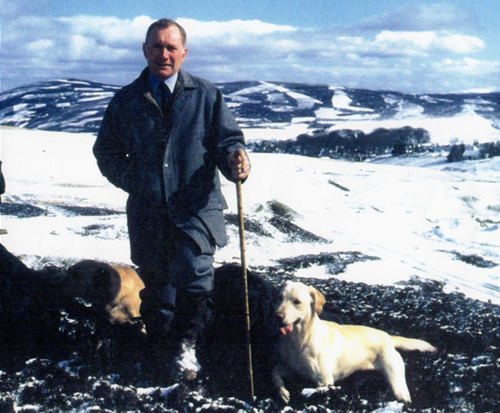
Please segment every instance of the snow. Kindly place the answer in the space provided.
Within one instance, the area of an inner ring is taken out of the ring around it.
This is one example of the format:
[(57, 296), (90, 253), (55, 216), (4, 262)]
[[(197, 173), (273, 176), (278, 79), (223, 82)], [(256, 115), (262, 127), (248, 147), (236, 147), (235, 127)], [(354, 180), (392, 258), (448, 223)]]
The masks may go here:
[[(145, 396), (143, 395), (149, 396), (157, 392), (158, 392), (158, 387), (149, 387), (147, 388), (139, 388), (138, 387), (137, 392), (140, 396)], [(160, 388), (160, 394), (161, 392), (163, 398), (167, 399), (169, 395), (179, 387), (178, 383), (175, 384), (166, 388)]]
[(385, 406), (381, 408), (374, 411), (372, 412), (375, 413), (392, 413), (403, 412), (404, 405), (402, 403), (394, 401), (389, 403)]
[[(484, 112), (490, 102), (475, 99), (471, 102), (463, 105), (460, 112), (454, 115), (430, 115), (424, 111), (423, 106), (405, 101), (400, 98), (389, 94), (384, 96), (384, 100), (397, 106), (397, 113), (388, 118), (375, 113), (373, 109), (352, 105), (352, 100), (342, 88), (331, 87), (334, 93), (330, 107), (326, 106), (320, 107), (314, 111), (317, 124), (323, 124), (330, 131), (347, 129), (358, 130), (368, 134), (380, 128), (391, 129), (397, 129), (406, 127), (421, 128), (428, 131), (432, 143), (436, 145), (447, 145), (457, 143), (472, 144), (494, 142), (500, 140), (500, 130), (496, 121), (485, 117), (477, 111)], [(290, 123), (283, 124), (273, 123), (264, 125), (271, 130), (260, 139), (286, 140), (295, 138), (302, 133), (311, 133), (310, 124), (310, 119), (305, 118), (302, 122), (295, 120)], [(237, 96), (243, 99), (249, 92), (248, 88), (231, 95), (233, 99)], [(262, 128), (250, 129), (249, 141), (259, 140), (253, 132)], [(424, 97), (422, 101), (431, 101), (436, 98)], [(262, 92), (263, 84), (254, 91)], [(292, 96), (290, 91), (287, 96)], [(309, 102), (314, 102), (311, 97)], [(284, 93), (284, 89), (279, 91)]]
[(260, 127), (256, 128), (245, 128), (245, 135), (248, 142), (257, 142), (265, 140), (285, 141), (290, 139), (291, 136), (295, 137), (301, 134), (309, 133), (309, 125), (307, 120), (302, 121), (304, 122), (297, 121), (291, 124), (279, 124), (275, 123), (269, 125), (265, 128)]
[(333, 87), (330, 89), (334, 90), (334, 94), (332, 98), (332, 105), (334, 108), (350, 110), (350, 111), (369, 112), (373, 112), (373, 109), (353, 106), (351, 105), (352, 101), (342, 89), (342, 88)]
[[(417, 277), (445, 282), (448, 291), (457, 290), (473, 298), (500, 304), (500, 267), (481, 268), (456, 259), (456, 254), (473, 254), (500, 265), (500, 224), (500, 158), (449, 164), (443, 156), (396, 158), (361, 163), (278, 154), (258, 154), (252, 153), (252, 174), (242, 187), (245, 216), (261, 223), (273, 236), (267, 237), (247, 232), (246, 260), (249, 266), (273, 265), (277, 259), (326, 252), (357, 251), (380, 259), (350, 264), (337, 278), (352, 281), (387, 285)], [(130, 264), (125, 211), (126, 194), (113, 186), (100, 174), (91, 150), (95, 137), (91, 134), (80, 134), (38, 131), (1, 127), (1, 156), (8, 192), (1, 197), (3, 202), (28, 203), (47, 211), (43, 215), (27, 218), (2, 215), (0, 227), (8, 230), (8, 234), (1, 236), (1, 241), (10, 251), (28, 261), (34, 256), (47, 257), (48, 261), (74, 261), (82, 259), (96, 259), (114, 263)], [(270, 201), (278, 201), (297, 213), (294, 224), (325, 239), (327, 243), (290, 241), (287, 236), (268, 224)], [(216, 252), (217, 263), (240, 261), (237, 228), (228, 224), (229, 245)], [(65, 206), (105, 208), (122, 213), (103, 216), (85, 216), (69, 213)], [(321, 265), (297, 271), (296, 276), (327, 279), (333, 276)], [(222, 186), (232, 214), (237, 214), (235, 185), (223, 179)], [(269, 132), (265, 129), (244, 130), (253, 139), (262, 138)]]
[(182, 352), (180, 358), (176, 361), (180, 371), (185, 372), (194, 372), (198, 373), (200, 371), (201, 367), (197, 359), (196, 355), (196, 351), (194, 346), (184, 343), (182, 345)]
[[(500, 130), (489, 120), (476, 113), (476, 107), (472, 105), (466, 105), (459, 114), (449, 117), (430, 117), (421, 115), (424, 109), (417, 105), (410, 105), (406, 104), (400, 108), (400, 112), (396, 116), (391, 119), (381, 120), (372, 116), (364, 116), (358, 119), (351, 118), (349, 122), (349, 128), (355, 130), (360, 130), (366, 133), (370, 133), (379, 128), (393, 129), (400, 128), (407, 126), (426, 129), (430, 135), (431, 142), (435, 144), (441, 144), (446, 145), (451, 143), (462, 142), (466, 144), (471, 144), (475, 142), (484, 143), (498, 141), (500, 138)], [(331, 121), (341, 117), (341, 113), (337, 113), (333, 110), (322, 109), (321, 117), (326, 117)], [(336, 130), (345, 129), (346, 125), (342, 123), (337, 123), (328, 130)]]

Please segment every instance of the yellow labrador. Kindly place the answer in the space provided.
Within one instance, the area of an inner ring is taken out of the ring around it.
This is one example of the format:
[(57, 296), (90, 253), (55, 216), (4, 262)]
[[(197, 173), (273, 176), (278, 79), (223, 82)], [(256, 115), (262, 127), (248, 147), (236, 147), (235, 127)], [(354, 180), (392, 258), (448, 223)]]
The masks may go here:
[(272, 380), (284, 402), (289, 403), (290, 397), (282, 379), (287, 376), (298, 375), (315, 383), (318, 387), (331, 385), (358, 370), (377, 370), (383, 373), (389, 382), (396, 399), (409, 403), (411, 399), (405, 377), (405, 366), (402, 358), (395, 348), (410, 351), (434, 352), (436, 348), (422, 340), (391, 336), (383, 331), (368, 327), (355, 325), (342, 325), (322, 320), (318, 316), (322, 311), (325, 299), (319, 291), (302, 283), (288, 281), (280, 288), (275, 314), (280, 326), (279, 353), (281, 362), (273, 369)]
[(81, 297), (87, 300), (103, 315), (113, 324), (133, 323), (135, 319), (140, 317), (140, 309), (141, 301), (139, 293), (144, 287), (144, 283), (135, 270), (130, 267), (122, 265), (110, 265), (106, 263), (89, 260), (84, 260), (68, 268), (68, 274), (62, 285), (64, 294), (74, 297)]

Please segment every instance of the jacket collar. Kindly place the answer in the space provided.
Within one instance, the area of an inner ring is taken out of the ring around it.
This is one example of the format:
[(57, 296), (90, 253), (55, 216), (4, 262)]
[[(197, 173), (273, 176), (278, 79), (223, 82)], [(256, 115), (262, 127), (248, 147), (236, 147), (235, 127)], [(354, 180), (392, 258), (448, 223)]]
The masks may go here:
[[(141, 73), (134, 83), (137, 87), (141, 90), (142, 94), (146, 94), (150, 92), (149, 73), (149, 69), (147, 66)], [(181, 69), (178, 73), (178, 77), (177, 82), (180, 82), (184, 89), (192, 89), (197, 87), (197, 86), (193, 78), (189, 73), (184, 71)]]
[(178, 83), (179, 81), (183, 85), (184, 89), (189, 89), (196, 88), (197, 86), (193, 78), (189, 73), (184, 71), (181, 69), (180, 71), (179, 69)]

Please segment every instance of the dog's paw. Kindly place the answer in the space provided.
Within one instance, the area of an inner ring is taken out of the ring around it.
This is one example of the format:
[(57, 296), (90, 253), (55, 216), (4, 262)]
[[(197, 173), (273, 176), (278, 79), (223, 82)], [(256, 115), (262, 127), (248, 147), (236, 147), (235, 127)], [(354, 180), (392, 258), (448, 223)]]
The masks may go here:
[(280, 389), (280, 396), (283, 402), (287, 404), (289, 403), (290, 399), (290, 394), (288, 390), (286, 388), (282, 387)]
[(322, 385), (322, 386), (314, 388), (306, 388), (302, 389), (301, 394), (303, 396), (306, 398), (310, 398), (314, 395), (318, 394), (322, 394), (324, 395), (334, 390), (338, 390), (341, 388), (340, 387), (332, 385)]

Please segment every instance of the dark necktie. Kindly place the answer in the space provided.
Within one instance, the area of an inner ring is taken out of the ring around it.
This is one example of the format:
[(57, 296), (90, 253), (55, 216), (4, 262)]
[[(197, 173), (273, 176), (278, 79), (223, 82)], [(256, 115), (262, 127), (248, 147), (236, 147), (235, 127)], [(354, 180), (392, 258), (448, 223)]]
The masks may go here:
[(160, 88), (160, 92), (161, 100), (160, 105), (164, 114), (168, 112), (168, 105), (171, 97), (171, 93), (170, 90), (167, 85), (163, 82), (161, 82), (159, 86)]

